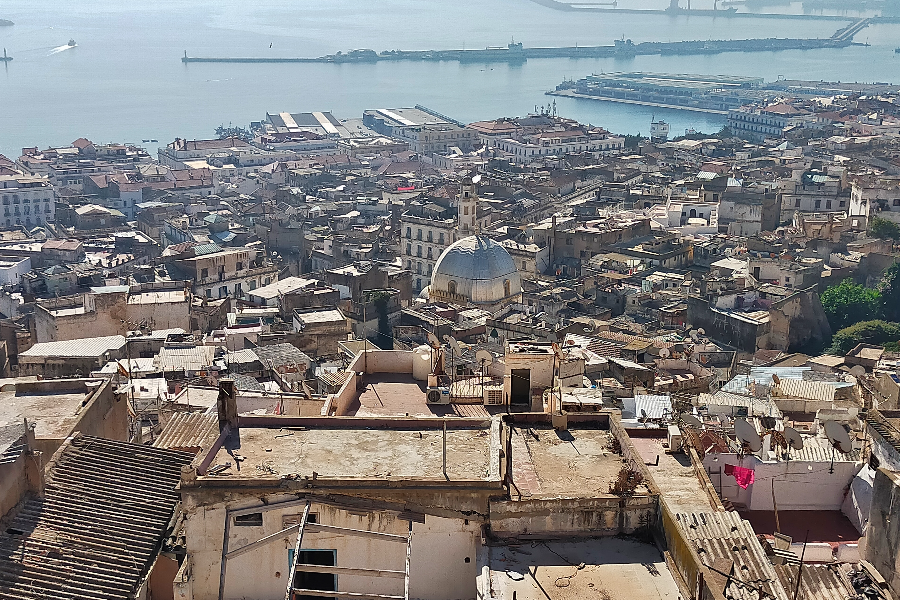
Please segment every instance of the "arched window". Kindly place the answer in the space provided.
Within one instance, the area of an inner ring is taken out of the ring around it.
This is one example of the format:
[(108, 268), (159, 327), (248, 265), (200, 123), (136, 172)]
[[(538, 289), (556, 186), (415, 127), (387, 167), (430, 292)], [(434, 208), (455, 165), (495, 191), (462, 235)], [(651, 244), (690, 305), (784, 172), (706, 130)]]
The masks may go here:
[(509, 297), (511, 294), (511, 284), (510, 280), (506, 279), (508, 280), (504, 280), (503, 287), (504, 285), (504, 293), (505, 297)]
[(451, 294), (456, 294), (457, 292), (457, 284), (455, 281), (451, 280), (448, 284), (448, 292)]

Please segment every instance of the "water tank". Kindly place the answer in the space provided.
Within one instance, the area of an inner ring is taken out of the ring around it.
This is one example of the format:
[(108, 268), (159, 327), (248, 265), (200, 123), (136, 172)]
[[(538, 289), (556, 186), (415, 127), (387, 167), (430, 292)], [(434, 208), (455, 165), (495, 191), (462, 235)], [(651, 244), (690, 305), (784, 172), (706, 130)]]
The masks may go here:
[(432, 369), (431, 356), (432, 350), (429, 346), (423, 345), (413, 349), (413, 363), (412, 374), (414, 379), (418, 381), (427, 381), (428, 375)]

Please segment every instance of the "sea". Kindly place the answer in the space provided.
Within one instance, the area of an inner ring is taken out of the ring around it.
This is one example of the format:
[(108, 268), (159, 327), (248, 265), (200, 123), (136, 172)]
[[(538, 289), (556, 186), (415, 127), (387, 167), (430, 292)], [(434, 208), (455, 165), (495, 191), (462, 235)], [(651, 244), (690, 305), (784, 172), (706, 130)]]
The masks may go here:
[[(827, 37), (852, 20), (869, 14), (851, 11), (809, 12), (802, 2), (785, 2), (767, 10), (807, 16), (826, 14), (845, 16), (847, 21), (716, 16), (557, 11), (529, 0), (147, 0), (4, 0), (0, 5), (0, 19), (14, 20), (15, 26), (0, 28), (0, 44), (14, 60), (0, 66), (0, 153), (15, 159), (23, 147), (67, 145), (81, 136), (97, 142), (137, 143), (152, 151), (176, 138), (209, 139), (219, 125), (245, 126), (275, 112), (331, 111), (338, 119), (359, 118), (366, 109), (423, 105), (462, 122), (521, 115), (545, 108), (554, 98), (544, 94), (563, 81), (602, 72), (633, 71), (743, 75), (775, 80), (781, 77), (816, 80), (900, 83), (900, 24), (878, 24), (864, 28), (855, 39), (867, 45), (836, 49), (685, 56), (641, 56), (624, 59), (529, 59), (525, 64), (462, 64), (455, 62), (384, 62), (373, 64), (184, 64), (179, 60), (186, 51), (190, 56), (311, 57), (354, 49), (472, 49), (521, 42), (526, 46), (603, 45), (624, 38), (634, 42), (789, 37)], [(721, 116), (577, 99), (556, 98), (556, 113), (623, 134), (647, 134), (653, 117), (669, 121), (673, 135), (689, 129), (710, 133), (725, 125)], [(670, 0), (617, 0), (616, 9), (664, 9)], [(693, 0), (691, 8), (713, 8), (714, 0)]]

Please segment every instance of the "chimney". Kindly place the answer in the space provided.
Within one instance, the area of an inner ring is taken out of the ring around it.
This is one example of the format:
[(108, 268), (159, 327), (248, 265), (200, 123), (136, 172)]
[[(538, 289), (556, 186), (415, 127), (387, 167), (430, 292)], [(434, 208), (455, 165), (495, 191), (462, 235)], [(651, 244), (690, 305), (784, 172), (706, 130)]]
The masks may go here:
[(227, 424), (236, 427), (237, 423), (236, 389), (234, 380), (229, 378), (224, 378), (219, 381), (219, 394), (217, 400), (218, 418), (220, 432)]

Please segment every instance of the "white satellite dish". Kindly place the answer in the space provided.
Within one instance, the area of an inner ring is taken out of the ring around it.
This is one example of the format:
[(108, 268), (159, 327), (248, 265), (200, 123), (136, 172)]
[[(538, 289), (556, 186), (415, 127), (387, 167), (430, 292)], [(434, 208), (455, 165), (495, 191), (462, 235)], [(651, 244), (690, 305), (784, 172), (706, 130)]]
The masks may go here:
[(785, 427), (783, 433), (784, 438), (792, 449), (797, 450), (802, 450), (804, 443), (801, 434), (797, 430), (792, 427)]
[(706, 334), (705, 330), (706, 329), (700, 328), (696, 330), (698, 335), (702, 336)]
[(440, 348), (441, 344), (439, 339), (433, 332), (428, 332), (427, 337), (430, 344), (432, 348), (436, 349)]
[(473, 184), (477, 184), (481, 181), (482, 177), (482, 175), (480, 174), (478, 174), (473, 177), (472, 178), (472, 182)]
[(845, 454), (852, 451), (852, 442), (845, 428), (838, 421), (825, 421), (825, 431), (828, 438), (831, 442), (834, 448)]
[(700, 429), (703, 427), (703, 422), (693, 414), (686, 413), (681, 415), (681, 419), (685, 425)]
[(458, 341), (452, 336), (447, 336), (447, 341), (453, 350), (454, 354), (461, 355), (463, 351)]
[(668, 348), (661, 348), (659, 352), (660, 357), (665, 358), (669, 357), (671, 353), (670, 352)]
[(493, 355), (489, 351), (481, 349), (477, 351), (475, 357), (477, 361), (483, 364), (491, 364), (493, 361)]
[(698, 332), (695, 330), (690, 330), (689, 332), (689, 336), (692, 340), (696, 341), (698, 337)]
[(850, 369), (849, 373), (855, 377), (858, 378), (865, 376), (866, 372), (865, 368), (860, 365), (856, 365)]
[(735, 433), (737, 438), (744, 445), (748, 446), (751, 452), (758, 452), (762, 447), (762, 441), (755, 429), (746, 419), (739, 419), (735, 421)]

